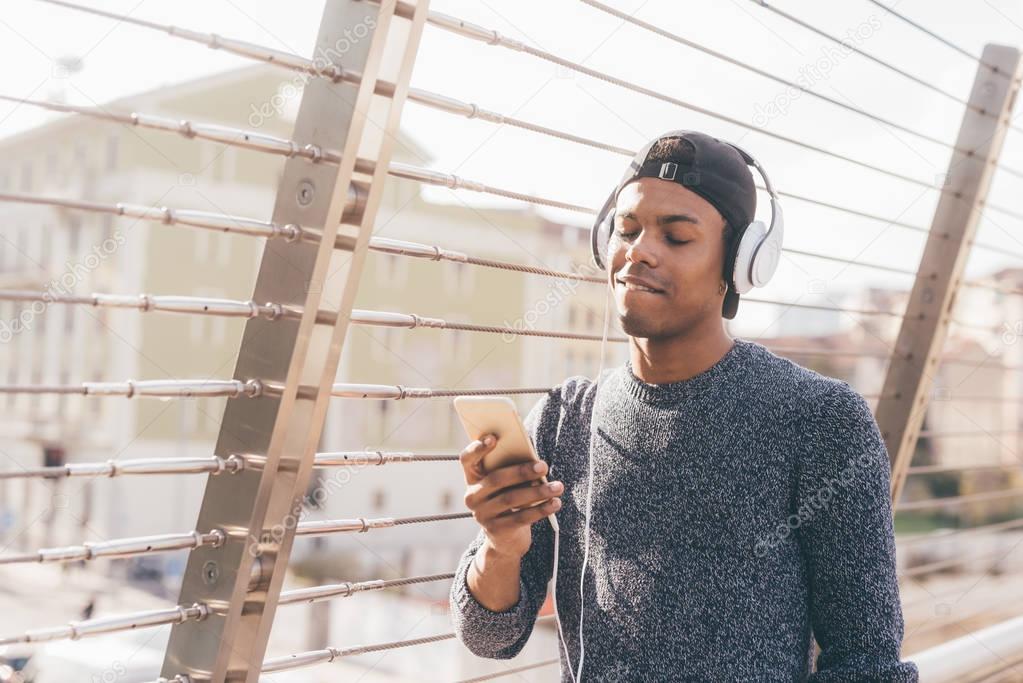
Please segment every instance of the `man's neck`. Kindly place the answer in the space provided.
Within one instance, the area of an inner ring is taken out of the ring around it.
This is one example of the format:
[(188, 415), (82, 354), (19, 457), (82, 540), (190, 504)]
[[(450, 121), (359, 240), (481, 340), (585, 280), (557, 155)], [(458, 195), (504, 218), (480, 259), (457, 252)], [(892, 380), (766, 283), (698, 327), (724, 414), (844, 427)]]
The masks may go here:
[(719, 324), (716, 329), (706, 333), (694, 334), (666, 339), (630, 338), (630, 357), (634, 374), (641, 380), (650, 384), (663, 384), (689, 379), (711, 368), (732, 348), (734, 341)]

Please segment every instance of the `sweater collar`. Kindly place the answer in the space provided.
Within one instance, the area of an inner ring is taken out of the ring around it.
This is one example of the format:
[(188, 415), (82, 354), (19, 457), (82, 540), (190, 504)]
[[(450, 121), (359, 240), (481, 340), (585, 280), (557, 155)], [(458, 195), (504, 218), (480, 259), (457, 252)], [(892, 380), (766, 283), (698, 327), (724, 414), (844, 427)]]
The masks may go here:
[(743, 364), (750, 354), (754, 343), (734, 337), (733, 346), (710, 368), (688, 379), (660, 384), (651, 384), (643, 381), (636, 376), (630, 358), (625, 361), (622, 384), (627, 394), (645, 403), (660, 405), (669, 404), (704, 393), (708, 389), (718, 384), (721, 380)]

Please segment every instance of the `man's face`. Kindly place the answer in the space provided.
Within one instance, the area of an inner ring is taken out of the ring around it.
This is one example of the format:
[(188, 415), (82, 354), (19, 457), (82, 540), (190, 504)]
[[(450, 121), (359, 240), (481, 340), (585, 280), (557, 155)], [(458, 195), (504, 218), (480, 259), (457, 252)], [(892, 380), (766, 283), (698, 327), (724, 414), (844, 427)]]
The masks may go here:
[[(655, 178), (642, 178), (626, 185), (618, 195), (615, 222), (609, 248), (610, 278), (623, 331), (632, 337), (649, 338), (670, 338), (689, 330), (709, 317), (720, 318), (724, 294), (720, 292), (725, 249), (723, 234), (725, 221), (715, 208), (705, 199), (676, 183)], [(651, 293), (627, 281), (636, 278), (659, 290)]]

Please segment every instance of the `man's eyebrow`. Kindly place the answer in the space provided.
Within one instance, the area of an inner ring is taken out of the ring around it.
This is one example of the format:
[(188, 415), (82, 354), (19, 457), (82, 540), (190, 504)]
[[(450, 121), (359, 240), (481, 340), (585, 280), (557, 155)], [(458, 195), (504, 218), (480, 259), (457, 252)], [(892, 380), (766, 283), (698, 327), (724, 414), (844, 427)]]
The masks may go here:
[(657, 216), (657, 224), (662, 226), (670, 223), (679, 222), (686, 222), (699, 225), (700, 221), (695, 217), (688, 214), (674, 214), (670, 215)]
[[(701, 225), (700, 221), (694, 216), (687, 214), (671, 214), (667, 215), (661, 215), (657, 217), (656, 222), (660, 227), (671, 223), (681, 222), (690, 223), (696, 225)], [(630, 211), (625, 211), (621, 217), (636, 220), (636, 215)]]

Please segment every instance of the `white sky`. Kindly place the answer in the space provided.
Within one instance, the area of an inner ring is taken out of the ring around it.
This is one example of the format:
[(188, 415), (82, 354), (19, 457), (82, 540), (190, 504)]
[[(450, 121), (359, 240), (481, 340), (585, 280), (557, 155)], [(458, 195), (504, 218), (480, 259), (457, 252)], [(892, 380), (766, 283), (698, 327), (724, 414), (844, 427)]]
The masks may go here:
[[(480, 104), (486, 108), (633, 149), (667, 128), (692, 128), (741, 143), (763, 162), (777, 188), (927, 226), (936, 203), (936, 193), (564, 70), (542, 61), (427, 27), (412, 85)], [(247, 61), (148, 30), (29, 0), (4, 0), (0, 9), (0, 94), (44, 99), (63, 92), (72, 104), (91, 104), (241, 66)], [(480, 24), (549, 51), (745, 121), (784, 92), (782, 86), (635, 27), (575, 0), (535, 2), (435, 0), (430, 7)], [(434, 156), (433, 167), (506, 188), (597, 207), (623, 170), (626, 158), (517, 130), (444, 114), (409, 103), (402, 126)], [(607, 0), (607, 4), (792, 81), (833, 48), (825, 41), (748, 0), (697, 3), (665, 0)], [(216, 33), (310, 56), (324, 1), (288, 2), (225, 0), (90, 0), (92, 5), (146, 19)], [(950, 151), (802, 94), (767, 125), (770, 130), (931, 182), (945, 171)], [(858, 46), (966, 99), (977, 65), (863, 0), (842, 3), (780, 0), (774, 5), (835, 35), (873, 25)], [(814, 90), (953, 143), (958, 130), (963, 107), (856, 55), (829, 59), (829, 73), (813, 83)], [(786, 246), (913, 269), (923, 242), (921, 234), (793, 201), (786, 202)], [(1018, 0), (984, 0), (973, 4), (899, 0), (898, 9), (976, 54), (990, 41), (1016, 46), (1023, 44), (1023, 4)], [(792, 299), (806, 295), (812, 280), (826, 280), (829, 292), (870, 284), (910, 285), (906, 277), (799, 257), (788, 257), (764, 296)], [(1022, 222), (994, 212), (984, 220), (978, 238), (1023, 253)], [(50, 114), (0, 102), (0, 137), (41, 124)], [(1014, 207), (1023, 179), (1002, 173), (996, 176), (990, 202)], [(1010, 133), (1001, 159), (1008, 165), (1023, 170), (1023, 133)], [(68, 55), (84, 58), (84, 70), (68, 79), (56, 78), (53, 60)], [(970, 274), (979, 274), (1014, 261), (980, 252), (971, 259)], [(454, 201), (447, 190), (430, 190), (437, 201)], [(585, 216), (558, 213), (555, 218), (586, 223)], [(492, 201), (463, 191), (460, 202)], [(746, 306), (740, 317), (750, 319), (753, 308)], [(764, 196), (758, 213), (766, 219)]]

